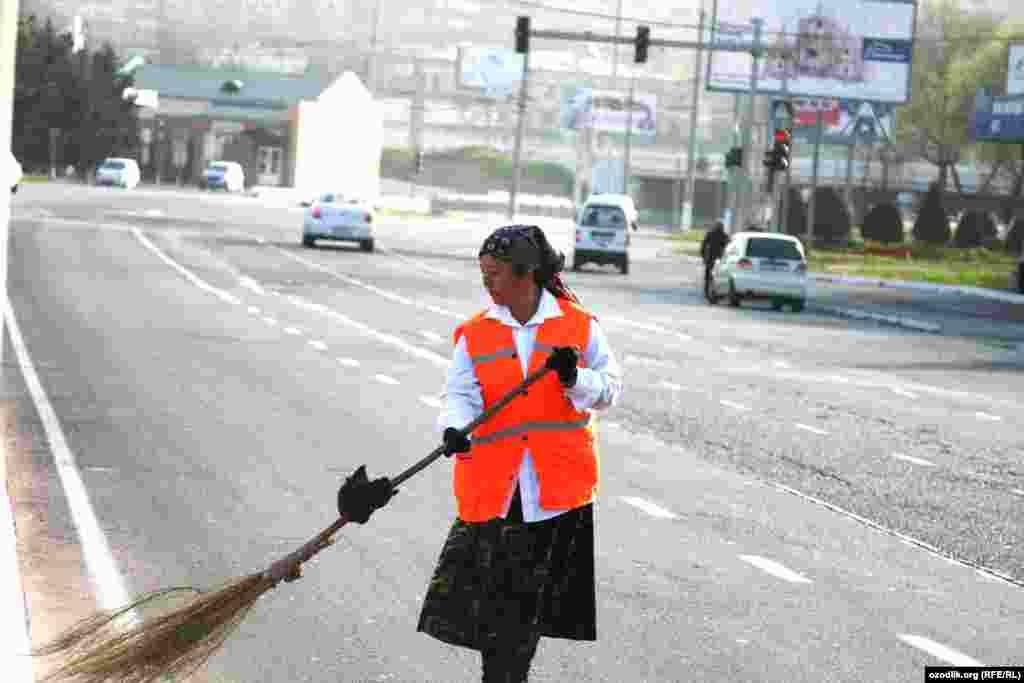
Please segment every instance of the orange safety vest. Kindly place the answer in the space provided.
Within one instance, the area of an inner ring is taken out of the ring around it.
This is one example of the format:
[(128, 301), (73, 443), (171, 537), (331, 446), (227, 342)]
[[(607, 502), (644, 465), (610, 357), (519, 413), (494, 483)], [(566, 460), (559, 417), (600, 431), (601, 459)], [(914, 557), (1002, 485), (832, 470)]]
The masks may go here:
[[(473, 432), (471, 452), (457, 457), (454, 473), (454, 486), (459, 518), (468, 522), (482, 522), (498, 516), (515, 485), (525, 450), (529, 446), (539, 481), (541, 506), (548, 509), (570, 509), (592, 502), (598, 487), (599, 475), (599, 456), (590, 411), (577, 411), (566, 394), (553, 370)], [(516, 349), (512, 328), (485, 315), (486, 311), (477, 314), (455, 329), (454, 344), (464, 335), (475, 374), (480, 383), (485, 409), (500, 400), (524, 378)], [(556, 299), (564, 315), (547, 319), (540, 325), (528, 369), (529, 374), (542, 367), (555, 346), (575, 346), (582, 351), (587, 348), (592, 314), (576, 304), (562, 299)]]

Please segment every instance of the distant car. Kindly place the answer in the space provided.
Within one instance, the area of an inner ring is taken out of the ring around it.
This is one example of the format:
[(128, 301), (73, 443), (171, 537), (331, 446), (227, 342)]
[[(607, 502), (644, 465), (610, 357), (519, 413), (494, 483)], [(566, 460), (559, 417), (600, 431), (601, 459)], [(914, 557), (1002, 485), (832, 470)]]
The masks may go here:
[(238, 162), (224, 161), (211, 161), (204, 170), (200, 183), (200, 187), (207, 188), (222, 188), (230, 192), (243, 190), (245, 183), (244, 170)]
[(708, 297), (713, 303), (723, 296), (727, 297), (731, 306), (739, 306), (743, 299), (770, 300), (775, 310), (781, 310), (787, 302), (796, 313), (804, 310), (807, 294), (807, 263), (802, 245), (797, 238), (785, 234), (762, 232), (743, 232), (733, 235), (722, 256), (713, 266), (711, 289)]
[(12, 194), (16, 193), (23, 176), (23, 170), (21, 165), (11, 151), (8, 151), (5, 157), (2, 172), (2, 176), (5, 186), (10, 186)]
[(575, 224), (571, 265), (573, 270), (579, 270), (585, 263), (593, 263), (598, 265), (611, 264), (616, 265), (625, 276), (629, 271), (629, 252), (630, 238), (628, 227), (631, 222), (631, 199), (628, 205), (623, 200), (621, 195), (599, 194), (591, 196), (579, 212)]
[(374, 248), (374, 229), (375, 213), (372, 205), (365, 201), (355, 198), (346, 198), (342, 193), (328, 192), (320, 195), (304, 212), (302, 244), (307, 247), (314, 247), (316, 239), (358, 243), (363, 251), (372, 252)]
[(141, 173), (136, 160), (125, 158), (107, 158), (98, 166), (96, 174), (96, 185), (120, 187), (128, 189), (136, 187), (140, 181)]

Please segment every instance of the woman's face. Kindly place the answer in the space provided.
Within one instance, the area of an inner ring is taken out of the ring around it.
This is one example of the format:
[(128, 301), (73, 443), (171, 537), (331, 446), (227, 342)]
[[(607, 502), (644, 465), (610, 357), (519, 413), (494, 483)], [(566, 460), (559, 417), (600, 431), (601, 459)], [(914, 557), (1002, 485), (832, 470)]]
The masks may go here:
[(479, 260), (483, 284), (495, 304), (500, 305), (509, 305), (523, 289), (529, 276), (517, 277), (512, 264), (498, 260), (490, 255), (484, 255)]

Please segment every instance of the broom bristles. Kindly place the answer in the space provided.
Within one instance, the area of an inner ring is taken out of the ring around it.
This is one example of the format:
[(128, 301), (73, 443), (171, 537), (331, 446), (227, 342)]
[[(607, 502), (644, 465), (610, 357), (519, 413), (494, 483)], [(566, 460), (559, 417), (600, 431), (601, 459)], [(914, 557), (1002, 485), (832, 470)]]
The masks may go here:
[[(127, 606), (117, 610), (100, 612), (83, 620), (32, 652), (36, 656), (63, 654), (69, 659), (46, 677), (42, 681), (73, 681), (77, 683), (103, 683), (116, 681), (127, 683), (149, 683), (166, 678), (175, 679), (192, 674), (210, 658), (238, 626), (259, 597), (276, 585), (275, 579), (262, 572), (233, 580), (214, 591), (202, 592), (189, 587), (163, 589), (146, 594)], [(117, 619), (135, 608), (184, 590), (198, 593), (185, 604), (171, 611), (148, 618), (131, 627), (126, 627)]]

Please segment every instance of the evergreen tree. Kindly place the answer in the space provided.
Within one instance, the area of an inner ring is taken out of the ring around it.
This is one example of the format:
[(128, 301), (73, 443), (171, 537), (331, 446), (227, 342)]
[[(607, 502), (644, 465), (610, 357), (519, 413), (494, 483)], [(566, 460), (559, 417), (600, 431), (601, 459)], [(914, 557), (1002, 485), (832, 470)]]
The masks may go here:
[(951, 234), (948, 217), (942, 205), (941, 189), (938, 183), (932, 182), (922, 204), (913, 228), (913, 235), (915, 240), (936, 245), (944, 245), (950, 240)]
[(851, 221), (848, 209), (841, 195), (833, 187), (819, 187), (815, 192), (815, 213), (813, 237), (816, 243), (829, 246), (846, 246), (849, 240), (851, 229)]
[(807, 208), (799, 191), (795, 188), (789, 188), (788, 193), (786, 224), (786, 231), (788, 234), (802, 238), (806, 235), (807, 217)]
[(898, 207), (888, 202), (875, 205), (866, 215), (862, 229), (862, 234), (865, 239), (888, 244), (901, 244), (904, 240), (904, 229), (902, 216)]

